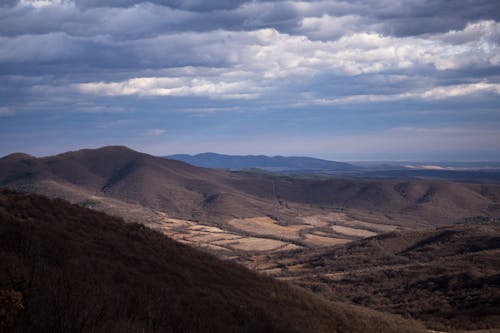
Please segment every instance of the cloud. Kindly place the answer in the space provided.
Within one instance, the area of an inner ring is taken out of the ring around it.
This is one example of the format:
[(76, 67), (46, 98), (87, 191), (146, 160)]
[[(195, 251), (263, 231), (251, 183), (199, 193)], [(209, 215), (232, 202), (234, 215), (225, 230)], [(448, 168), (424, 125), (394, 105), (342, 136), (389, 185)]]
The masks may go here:
[[(357, 21), (359, 31), (370, 31), (398, 37), (415, 36), (433, 33), (444, 33), (451, 30), (462, 30), (467, 24), (483, 20), (493, 20), (498, 21), (500, 17), (500, 4), (493, 0), (471, 0), (457, 1), (435, 0), (428, 1), (412, 0), (395, 0), (387, 1), (366, 0), (362, 1), (298, 1), (289, 2), (294, 6), (299, 8), (306, 22), (312, 18), (323, 18), (322, 22), (316, 20), (317, 24), (325, 26), (345, 16), (354, 15), (360, 17)], [(311, 34), (312, 37), (321, 38), (325, 36)], [(302, 24), (307, 32), (308, 24)]]
[[(214, 0), (210, 1), (198, 0), (187, 0), (183, 1), (171, 0), (150, 0), (149, 2), (169, 7), (197, 11), (203, 11), (224, 10), (236, 8), (246, 1), (242, 0)], [(75, 0), (77, 5), (83, 7), (127, 7), (144, 2), (146, 2), (141, 0)]]
[(12, 109), (8, 107), (0, 107), (0, 117), (2, 117), (11, 116), (15, 114), (15, 111)]
[(163, 129), (150, 129), (145, 132), (149, 135), (154, 136), (161, 136), (166, 134), (167, 132), (167, 130)]
[[(464, 31), (478, 30), (484, 38), (458, 44), (447, 44), (446, 39), (455, 32), (434, 36), (433, 40), (411, 37), (399, 38), (382, 36), (376, 33), (355, 33), (327, 42), (309, 40), (308, 38), (280, 33), (272, 29), (236, 32), (218, 31), (202, 33), (188, 33), (158, 36), (153, 38), (130, 42), (123, 53), (128, 55), (128, 59), (118, 61), (118, 56), (108, 56), (116, 49), (122, 49), (121, 43), (112, 43), (108, 53), (104, 41), (100, 53), (109, 57), (99, 63), (109, 63), (115, 58), (125, 69), (136, 64), (143, 71), (150, 67), (163, 66), (162, 76), (138, 76), (118, 81), (94, 81), (74, 84), (75, 89), (81, 93), (111, 96), (203, 96), (214, 98), (248, 99), (287, 90), (289, 84), (305, 84), (319, 76), (329, 75), (350, 77), (378, 74), (392, 75), (400, 73), (407, 77), (429, 73), (472, 68), (484, 68), (500, 65), (500, 57), (496, 52), (497, 46), (490, 36), (500, 28), (498, 23), (481, 23), (482, 29), (477, 29), (477, 25), (467, 26)], [(355, 90), (351, 92), (352, 97), (338, 96), (329, 99), (347, 102), (363, 98), (371, 100), (384, 99), (425, 98), (438, 98), (445, 95), (445, 91), (431, 90), (436, 87), (427, 87), (420, 92), (405, 92), (386, 97), (371, 95), (360, 97)], [(491, 82), (479, 83), (463, 83), (470, 90), (455, 92), (455, 96), (471, 94), (471, 90), (491, 90)], [(452, 92), (447, 92), (447, 97), (454, 97)], [(466, 89), (458, 84), (456, 89)], [(184, 56), (179, 50), (187, 52)]]
[(246, 99), (258, 97), (257, 89), (245, 86), (243, 82), (232, 82), (192, 78), (148, 77), (142, 78), (134, 78), (126, 81), (107, 83), (103, 82), (91, 83), (84, 83), (75, 85), (76, 90), (83, 93), (112, 96), (132, 95), (147, 96), (205, 96), (215, 98), (231, 98)]
[(500, 84), (481, 82), (476, 83), (456, 85), (435, 87), (427, 90), (419, 91), (407, 92), (399, 94), (389, 94), (385, 95), (381, 94), (377, 95), (354, 95), (329, 99), (320, 99), (304, 102), (299, 105), (313, 104), (320, 105), (335, 105), (344, 104), (367, 103), (387, 102), (414, 99), (418, 99), (430, 101), (437, 100), (441, 100), (466, 96), (473, 95), (489, 94), (500, 95)]
[(76, 111), (87, 113), (124, 113), (129, 111), (124, 107), (112, 105), (104, 105), (89, 103), (81, 103), (76, 105)]
[(500, 20), (500, 6), (496, 0), (469, 0), (459, 1), (435, 0), (423, 2), (419, 0), (378, 1), (374, 0), (354, 1), (246, 1), (242, 0), (228, 1), (200, 1), (154, 0), (148, 1), (126, 0), (23, 0), (13, 7), (16, 2), (10, 1), (4, 5), (3, 26), (1, 30), (15, 34), (24, 33), (38, 34), (59, 31), (74, 35), (109, 34), (132, 37), (161, 34), (167, 32), (205, 31), (222, 30), (238, 31), (268, 28), (276, 29), (282, 33), (305, 35), (309, 38), (326, 40), (338, 38), (342, 33), (365, 31), (394, 36), (415, 36), (433, 33), (442, 33), (452, 30), (462, 30), (467, 24), (485, 20)]

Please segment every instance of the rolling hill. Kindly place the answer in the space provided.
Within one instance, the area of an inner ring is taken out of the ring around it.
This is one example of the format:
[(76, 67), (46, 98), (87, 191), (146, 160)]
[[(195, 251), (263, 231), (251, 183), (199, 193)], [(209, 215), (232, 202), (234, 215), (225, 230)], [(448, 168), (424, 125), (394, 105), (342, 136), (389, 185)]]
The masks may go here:
[(125, 223), (119, 219), (60, 200), (53, 200), (37, 195), (25, 195), (1, 189), (0, 197), (0, 330), (14, 332), (289, 332), (425, 332), (419, 323), (361, 308), (338, 303), (329, 303), (301, 289), (252, 272), (236, 264), (224, 261), (176, 242), (142, 225)]
[[(269, 216), (281, 224), (297, 223), (302, 216), (341, 210), (361, 219), (409, 227), (455, 223), (472, 216), (500, 216), (500, 185), (464, 183), (430, 180), (371, 180), (331, 178), (314, 179), (227, 171), (196, 167), (183, 162), (161, 158), (133, 151), (125, 147), (110, 146), (97, 149), (81, 150), (43, 158), (36, 158), (22, 154), (12, 154), (0, 159), (0, 186), (8, 186), (23, 190), (40, 192), (53, 196), (59, 196), (77, 202), (92, 201), (95, 196), (102, 202), (101, 208), (112, 209), (125, 204), (164, 212), (170, 216), (207, 223), (221, 225), (230, 219)], [(129, 206), (115, 211), (124, 215), (133, 210)]]

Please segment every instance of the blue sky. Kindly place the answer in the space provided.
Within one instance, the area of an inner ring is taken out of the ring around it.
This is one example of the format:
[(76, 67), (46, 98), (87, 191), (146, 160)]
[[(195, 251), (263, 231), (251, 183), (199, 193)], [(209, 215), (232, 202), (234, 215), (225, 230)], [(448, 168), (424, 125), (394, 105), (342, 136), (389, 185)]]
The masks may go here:
[(500, 160), (500, 2), (485, 0), (438, 0), (272, 1), (126, 0), (8, 0), (0, 5), (0, 155), (20, 151), (40, 156), (89, 147), (118, 144), (153, 154), (196, 153), (209, 151), (232, 154), (306, 155), (339, 160)]

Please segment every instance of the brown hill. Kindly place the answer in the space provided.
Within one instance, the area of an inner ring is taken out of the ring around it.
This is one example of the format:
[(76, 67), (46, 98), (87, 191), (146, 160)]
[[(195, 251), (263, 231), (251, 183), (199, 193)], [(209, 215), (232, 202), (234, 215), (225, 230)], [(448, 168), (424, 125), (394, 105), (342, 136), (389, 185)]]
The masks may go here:
[(376, 212), (385, 215), (385, 221), (406, 221), (410, 224), (450, 224), (461, 220), (465, 217), (476, 215), (500, 216), (500, 186), (493, 184), (477, 184), (430, 180), (374, 180), (342, 179), (334, 178), (317, 180), (288, 178), (283, 178), (276, 182), (275, 188), (276, 196), (283, 200), (340, 209), (355, 209), (367, 212)]
[[(138, 204), (184, 218), (197, 218), (210, 213), (212, 203), (219, 203), (219, 200), (210, 200), (216, 196), (229, 192), (231, 199), (225, 200), (230, 206), (234, 200), (239, 216), (246, 216), (262, 215), (258, 208), (268, 209), (270, 204), (231, 187), (231, 179), (240, 177), (232, 173), (196, 167), (182, 162), (160, 158), (137, 152), (121, 146), (111, 146), (93, 150), (87, 149), (44, 158), (34, 158), (27, 155), (13, 154), (0, 159), (0, 184), (13, 186), (21, 189), (28, 188), (50, 193), (53, 188), (57, 188), (62, 197), (81, 198), (96, 194)], [(215, 206), (217, 214), (223, 210)], [(244, 204), (237, 204), (243, 200)]]
[(401, 225), (412, 227), (425, 225), (448, 224), (462, 221), (466, 217), (479, 215), (488, 216), (500, 216), (500, 185), (456, 183), (443, 181), (419, 180), (394, 180), (324, 179), (310, 179), (247, 173), (238, 173), (195, 167), (182, 162), (170, 160), (136, 152), (125, 147), (111, 146), (98, 149), (77, 151), (44, 158), (34, 158), (28, 155), (14, 154), (0, 159), (0, 184), (63, 197), (78, 202), (95, 195), (111, 198), (166, 212), (171, 216), (219, 224), (233, 217), (250, 217), (272, 215), (275, 219), (293, 223), (296, 215), (318, 214), (318, 207), (328, 210), (344, 210), (357, 218), (370, 219), (374, 222)]
[(304, 250), (278, 254), (260, 259), (273, 263), (273, 267), (282, 268), (278, 276), (321, 293), (332, 300), (349, 302), (376, 309), (400, 314), (425, 321), (430, 327), (440, 330), (490, 328), (500, 328), (500, 315), (498, 311), (500, 307), (500, 225), (498, 221), (481, 224), (473, 223), (416, 231), (404, 231), (388, 233), (328, 249)]
[(175, 242), (152, 230), (136, 224), (126, 224), (122, 220), (57, 199), (53, 200), (38, 195), (24, 195), (2, 189), (0, 196), (0, 331), (19, 332), (340, 332), (423, 332), (419, 324), (396, 317), (337, 303), (328, 303), (300, 289), (255, 273), (233, 263), (221, 261), (212, 256)]

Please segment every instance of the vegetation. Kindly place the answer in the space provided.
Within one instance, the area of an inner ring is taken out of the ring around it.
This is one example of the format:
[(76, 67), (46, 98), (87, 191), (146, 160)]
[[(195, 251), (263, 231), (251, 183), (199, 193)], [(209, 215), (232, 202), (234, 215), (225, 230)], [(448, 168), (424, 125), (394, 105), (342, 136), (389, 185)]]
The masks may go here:
[(81, 203), (81, 207), (82, 206), (86, 208), (94, 208), (100, 205), (102, 203), (98, 200), (92, 199), (86, 199)]
[(500, 306), (500, 226), (496, 223), (478, 225), (468, 224), (418, 231), (394, 232), (358, 241), (331, 249), (310, 251), (306, 250), (287, 254), (279, 254), (274, 258), (269, 258), (270, 262), (285, 263), (287, 267), (300, 266), (302, 271), (284, 269), (280, 276), (291, 278), (298, 284), (317, 292), (332, 300), (352, 303), (425, 321), (428, 327), (442, 331), (457, 329), (479, 329), (500, 328), (500, 316), (498, 310)]
[(486, 216), (480, 215), (476, 215), (478, 216), (474, 216), (465, 218), (465, 223), (472, 224), (485, 224), (496, 223), (500, 223), (500, 218), (498, 217)]
[(347, 211), (347, 209), (343, 207), (335, 206), (337, 205), (319, 204), (312, 204), (311, 206), (316, 208), (325, 209), (333, 211), (337, 211), (342, 212)]
[(24, 307), (22, 303), (22, 293), (12, 290), (0, 290), (0, 332), (7, 331), (13, 327), (20, 312)]
[(0, 289), (5, 296), (0, 300), (0, 317), (2, 328), (15, 332), (264, 332), (422, 332), (419, 324), (397, 317), (346, 305), (326, 302), (301, 289), (252, 272), (236, 264), (222, 261), (214, 257), (173, 241), (160, 234), (141, 225), (125, 223), (121, 220), (59, 199), (51, 200), (42, 196), (21, 194), (3, 190), (0, 194)]

